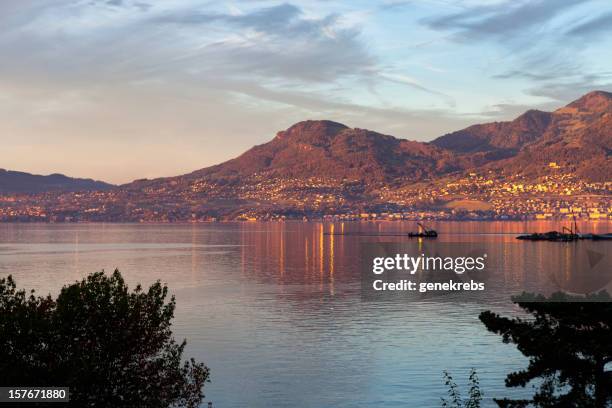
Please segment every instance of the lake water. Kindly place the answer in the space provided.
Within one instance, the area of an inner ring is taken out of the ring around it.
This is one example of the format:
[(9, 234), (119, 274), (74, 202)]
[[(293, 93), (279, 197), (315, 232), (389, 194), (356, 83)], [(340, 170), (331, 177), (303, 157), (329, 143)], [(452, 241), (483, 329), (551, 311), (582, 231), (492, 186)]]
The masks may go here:
[[(389, 236), (325, 235), (330, 232), (363, 232), (398, 234), (417, 229), (412, 222), (317, 223), (286, 222), (282, 223), (226, 223), (177, 225), (73, 224), (0, 224), (0, 276), (13, 274), (19, 287), (33, 288), (42, 293), (57, 293), (61, 286), (82, 278), (89, 272), (119, 268), (128, 282), (147, 285), (159, 279), (167, 283), (178, 300), (174, 328), (176, 338), (188, 338), (187, 356), (204, 361), (212, 370), (212, 383), (205, 386), (206, 399), (219, 408), (258, 407), (438, 407), (446, 390), (442, 378), (442, 370), (449, 370), (464, 390), (471, 366), (477, 369), (488, 406), (494, 406), (490, 397), (527, 396), (529, 390), (506, 390), (503, 380), (507, 373), (525, 366), (527, 361), (512, 345), (504, 345), (498, 336), (488, 333), (477, 317), (481, 311), (490, 309), (509, 314), (520, 312), (508, 298), (533, 282), (546, 280), (551, 259), (559, 258), (575, 244), (517, 242), (513, 237), (518, 232), (560, 229), (560, 224), (539, 222), (450, 222), (430, 224), (440, 232), (439, 242), (476, 242), (487, 247), (501, 261), (492, 283), (497, 286), (476, 301), (440, 301), (429, 299), (413, 302), (362, 302), (360, 284), (359, 249), (362, 242), (396, 242), (406, 238)], [(580, 224), (581, 231), (604, 232), (612, 230), (610, 222)], [(598, 250), (603, 250), (608, 243), (601, 243)]]

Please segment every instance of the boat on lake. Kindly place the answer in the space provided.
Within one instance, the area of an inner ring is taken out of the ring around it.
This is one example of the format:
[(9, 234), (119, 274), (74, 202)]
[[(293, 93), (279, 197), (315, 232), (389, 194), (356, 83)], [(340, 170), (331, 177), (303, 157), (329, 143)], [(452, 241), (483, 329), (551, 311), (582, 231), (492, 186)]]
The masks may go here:
[(408, 235), (409, 237), (422, 238), (437, 238), (438, 234), (436, 230), (426, 228), (422, 223), (417, 223), (418, 227), (418, 231), (416, 232), (409, 232)]

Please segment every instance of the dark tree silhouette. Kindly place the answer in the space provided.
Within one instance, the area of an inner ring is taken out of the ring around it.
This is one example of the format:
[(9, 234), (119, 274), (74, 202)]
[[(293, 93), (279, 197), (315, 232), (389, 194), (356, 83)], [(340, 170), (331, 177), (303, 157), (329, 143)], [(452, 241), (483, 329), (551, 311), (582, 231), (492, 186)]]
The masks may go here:
[(505, 318), (489, 311), (481, 313), (480, 318), (489, 331), (502, 335), (504, 343), (513, 343), (530, 361), (526, 369), (508, 374), (505, 384), (510, 387), (524, 387), (534, 379), (537, 387), (532, 400), (495, 400), (500, 407), (524, 407), (528, 406), (543, 407), (600, 408), (612, 406), (612, 373), (609, 366), (612, 361), (612, 300), (606, 292), (583, 297), (557, 293), (548, 298), (525, 293), (518, 297), (513, 298), (513, 302), (532, 315), (527, 318)]
[(0, 280), (0, 386), (70, 386), (70, 407), (198, 407), (203, 398), (203, 387), (209, 376), (209, 368), (193, 359), (184, 362), (182, 357), (186, 342), (177, 343), (172, 337), (171, 324), (175, 308), (175, 297), (168, 299), (168, 288), (158, 281), (145, 292), (139, 284), (133, 291), (129, 290), (118, 270), (108, 277), (102, 272), (92, 274), (82, 281), (63, 287), (56, 300), (49, 296), (43, 297), (17, 289), (11, 276)]

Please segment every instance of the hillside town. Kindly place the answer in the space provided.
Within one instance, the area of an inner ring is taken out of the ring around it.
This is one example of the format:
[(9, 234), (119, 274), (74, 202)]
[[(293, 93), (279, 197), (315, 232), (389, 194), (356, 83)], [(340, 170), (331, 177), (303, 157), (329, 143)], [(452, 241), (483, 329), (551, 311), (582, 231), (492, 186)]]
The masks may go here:
[(361, 220), (418, 220), (422, 219), (443, 220), (557, 220), (561, 219), (605, 220), (612, 219), (612, 182), (585, 182), (570, 174), (559, 172), (533, 179), (522, 176), (507, 176), (489, 171), (481, 173), (474, 172), (427, 182), (405, 183), (399, 186), (381, 184), (377, 186), (365, 185), (358, 180), (338, 180), (318, 178), (301, 179), (297, 178), (275, 179), (256, 173), (248, 182), (234, 183), (221, 183), (203, 179), (193, 179), (188, 187), (178, 184), (169, 188), (134, 191), (119, 188), (103, 191), (65, 193), (17, 194), (0, 195), (0, 222), (190, 222), (276, 220), (294, 219)]

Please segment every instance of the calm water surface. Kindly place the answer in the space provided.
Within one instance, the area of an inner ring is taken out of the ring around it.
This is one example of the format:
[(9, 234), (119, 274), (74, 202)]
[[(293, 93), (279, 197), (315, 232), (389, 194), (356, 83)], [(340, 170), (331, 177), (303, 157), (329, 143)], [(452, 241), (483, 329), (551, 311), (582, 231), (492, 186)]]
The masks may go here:
[[(416, 229), (411, 222), (327, 223), (288, 222), (182, 225), (79, 224), (70, 225), (0, 224), (0, 276), (13, 274), (19, 286), (52, 293), (93, 271), (120, 269), (130, 284), (149, 284), (158, 279), (167, 282), (178, 301), (174, 328), (177, 338), (188, 338), (187, 354), (205, 362), (212, 369), (212, 383), (206, 386), (206, 399), (219, 408), (238, 407), (438, 407), (446, 390), (441, 377), (446, 368), (464, 387), (471, 367), (478, 369), (488, 408), (494, 405), (489, 397), (522, 396), (526, 391), (505, 389), (503, 379), (508, 372), (524, 367), (527, 362), (513, 346), (503, 344), (497, 335), (489, 334), (478, 320), (478, 313), (489, 308), (504, 313), (519, 313), (508, 298), (532, 280), (541, 280), (547, 275), (547, 260), (562, 250), (558, 243), (517, 243), (513, 237), (518, 232), (560, 229), (560, 224), (539, 222), (475, 222), (431, 224), (441, 233), (439, 241), (483, 243), (505, 262), (494, 274), (501, 290), (487, 291), (485, 298), (470, 302), (441, 302), (433, 300), (405, 303), (360, 301), (359, 247), (361, 242), (391, 242), (406, 238), (324, 235), (328, 232), (371, 232), (394, 234)], [(612, 230), (610, 222), (582, 224), (581, 231), (604, 232)]]

